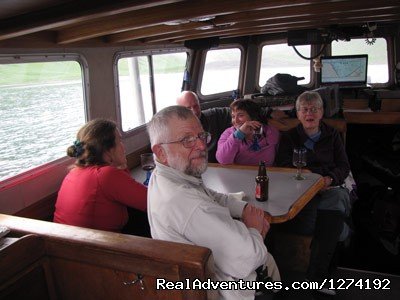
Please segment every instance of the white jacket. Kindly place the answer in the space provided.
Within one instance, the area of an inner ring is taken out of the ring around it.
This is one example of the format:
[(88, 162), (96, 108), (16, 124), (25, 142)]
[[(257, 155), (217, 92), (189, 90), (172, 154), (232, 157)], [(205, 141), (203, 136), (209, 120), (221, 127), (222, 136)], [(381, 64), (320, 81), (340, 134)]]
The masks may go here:
[[(246, 202), (237, 200), (232, 196), (218, 193), (205, 187), (201, 178), (197, 178), (156, 162), (156, 167), (152, 174), (148, 189), (148, 214), (152, 237), (156, 239), (186, 243), (206, 247), (212, 250), (216, 269), (216, 279), (227, 281), (242, 279), (248, 281), (254, 281), (256, 277), (255, 269), (266, 262), (268, 253), (261, 234), (255, 229), (246, 227), (244, 223), (233, 218), (240, 218)], [(219, 290), (222, 299), (254, 299), (254, 290)]]

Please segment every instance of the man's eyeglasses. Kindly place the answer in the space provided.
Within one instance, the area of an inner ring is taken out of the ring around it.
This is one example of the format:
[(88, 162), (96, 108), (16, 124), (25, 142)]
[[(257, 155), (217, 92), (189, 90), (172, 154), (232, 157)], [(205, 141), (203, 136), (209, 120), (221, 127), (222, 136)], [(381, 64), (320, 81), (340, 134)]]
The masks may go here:
[(201, 132), (203, 133), (199, 133), (198, 136), (189, 136), (185, 137), (180, 140), (176, 141), (161, 143), (159, 144), (165, 144), (180, 143), (186, 148), (191, 148), (195, 146), (197, 139), (199, 139), (203, 142), (207, 144), (209, 144), (211, 140), (211, 134), (207, 132)]
[(318, 112), (321, 109), (318, 107), (301, 107), (299, 111), (303, 113), (304, 114), (310, 113), (314, 114)]

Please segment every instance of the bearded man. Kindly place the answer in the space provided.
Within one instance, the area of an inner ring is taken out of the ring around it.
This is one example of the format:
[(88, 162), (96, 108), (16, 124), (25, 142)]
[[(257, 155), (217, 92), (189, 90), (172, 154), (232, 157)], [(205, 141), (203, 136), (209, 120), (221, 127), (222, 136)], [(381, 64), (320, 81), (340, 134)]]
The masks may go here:
[[(210, 140), (210, 134), (204, 131), (198, 118), (188, 109), (182, 106), (170, 106), (158, 112), (148, 124), (148, 129), (152, 150), (156, 158), (156, 167), (152, 174), (148, 188), (148, 212), (152, 238), (196, 245), (206, 247), (212, 250), (216, 272), (216, 279), (220, 281), (239, 281), (254, 282), (256, 278), (256, 269), (267, 269), (268, 276), (275, 280), (280, 280), (280, 276), (273, 257), (268, 252), (264, 243), (264, 239), (269, 229), (270, 225), (264, 216), (264, 211), (241, 200), (235, 199), (232, 195), (218, 193), (204, 186), (201, 176), (207, 169), (207, 144)], [(219, 290), (220, 299), (255, 299), (255, 289), (236, 290)]]

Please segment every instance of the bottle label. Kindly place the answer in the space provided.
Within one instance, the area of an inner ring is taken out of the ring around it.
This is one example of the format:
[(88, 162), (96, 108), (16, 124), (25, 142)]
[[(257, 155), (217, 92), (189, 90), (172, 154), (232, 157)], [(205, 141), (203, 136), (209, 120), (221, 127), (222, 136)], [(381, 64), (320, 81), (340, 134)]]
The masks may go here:
[(255, 197), (256, 199), (260, 199), (261, 197), (261, 186), (258, 182), (256, 185), (255, 193)]

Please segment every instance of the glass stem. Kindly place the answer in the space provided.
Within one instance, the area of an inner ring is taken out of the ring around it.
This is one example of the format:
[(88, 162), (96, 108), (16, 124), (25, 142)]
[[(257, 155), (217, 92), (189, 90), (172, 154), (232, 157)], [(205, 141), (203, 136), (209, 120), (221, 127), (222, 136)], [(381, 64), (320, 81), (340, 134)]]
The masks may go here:
[(149, 182), (151, 175), (151, 171), (147, 171), (146, 177), (146, 181)]
[(296, 177), (299, 178), (301, 178), (301, 167), (299, 166), (297, 166), (297, 173)]
[(142, 183), (146, 186), (148, 186), (151, 175), (151, 171), (147, 171), (146, 174), (146, 180)]

